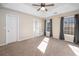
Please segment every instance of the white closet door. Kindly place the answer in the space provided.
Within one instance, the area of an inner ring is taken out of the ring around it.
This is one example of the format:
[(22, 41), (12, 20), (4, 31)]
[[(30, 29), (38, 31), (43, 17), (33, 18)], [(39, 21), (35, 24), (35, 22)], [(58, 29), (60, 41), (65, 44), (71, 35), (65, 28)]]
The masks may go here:
[(18, 16), (11, 15), (7, 15), (6, 18), (6, 43), (8, 44), (9, 43), (16, 42), (18, 38)]

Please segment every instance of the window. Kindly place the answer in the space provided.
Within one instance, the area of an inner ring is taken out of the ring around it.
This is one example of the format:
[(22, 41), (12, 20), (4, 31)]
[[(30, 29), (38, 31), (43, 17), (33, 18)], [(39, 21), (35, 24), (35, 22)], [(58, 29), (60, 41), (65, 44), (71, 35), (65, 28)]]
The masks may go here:
[(75, 22), (74, 17), (65, 17), (64, 20), (64, 34), (74, 35), (74, 28)]
[(50, 32), (51, 29), (52, 31), (52, 20), (51, 22), (52, 19), (48, 20), (47, 19), (46, 26), (46, 31), (49, 32)]
[(50, 32), (50, 22), (47, 22), (47, 32)]

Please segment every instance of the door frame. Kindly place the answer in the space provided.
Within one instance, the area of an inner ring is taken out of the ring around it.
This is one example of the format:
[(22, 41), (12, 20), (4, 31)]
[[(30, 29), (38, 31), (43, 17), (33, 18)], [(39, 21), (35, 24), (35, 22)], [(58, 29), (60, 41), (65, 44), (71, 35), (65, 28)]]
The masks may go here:
[[(37, 23), (41, 21), (38, 19), (34, 19), (33, 22), (33, 36), (35, 37), (40, 36), (40, 32), (38, 29), (39, 33), (36, 33), (36, 21)], [(40, 22), (38, 26), (39, 26), (39, 28), (40, 30)], [(35, 28), (35, 32), (34, 30)]]
[[(8, 15), (15, 16), (17, 16), (18, 17), (17, 22), (18, 23), (17, 26), (18, 27), (17, 31), (18, 33), (17, 34), (18, 38), (17, 36), (18, 40), (17, 38), (16, 41), (19, 41), (19, 16), (18, 15), (10, 14), (6, 14), (6, 22), (7, 20)], [(6, 27), (7, 23), (7, 21), (5, 26), (6, 28), (6, 41), (7, 39), (7, 25)], [(5, 44), (9, 44), (7, 42), (7, 40)]]

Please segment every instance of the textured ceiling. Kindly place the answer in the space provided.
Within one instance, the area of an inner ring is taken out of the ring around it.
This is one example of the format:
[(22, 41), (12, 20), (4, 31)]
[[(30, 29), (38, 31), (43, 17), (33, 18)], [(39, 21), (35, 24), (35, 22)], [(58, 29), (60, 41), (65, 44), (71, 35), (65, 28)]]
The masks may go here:
[[(43, 11), (38, 11), (36, 10), (40, 7), (32, 6), (32, 3), (2, 3), (4, 4), (0, 4), (0, 6), (14, 10), (19, 11), (25, 13), (26, 13), (39, 17), (45, 17), (43, 18), (48, 17), (55, 15), (56, 15), (67, 12), (72, 11), (78, 10), (79, 8), (79, 4), (77, 3), (54, 3), (55, 5), (56, 6), (46, 7), (48, 10), (47, 12)], [(45, 3), (48, 4), (50, 3)], [(33, 4), (34, 4), (34, 3), (33, 2)]]

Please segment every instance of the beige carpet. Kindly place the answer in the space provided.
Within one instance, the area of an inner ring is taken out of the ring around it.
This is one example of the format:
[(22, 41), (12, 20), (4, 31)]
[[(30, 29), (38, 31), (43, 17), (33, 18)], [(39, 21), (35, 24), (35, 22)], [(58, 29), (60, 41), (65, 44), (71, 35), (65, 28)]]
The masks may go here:
[[(74, 49), (78, 48), (77, 49), (79, 48), (79, 46), (73, 43), (68, 42), (61, 40), (50, 38), (42, 36), (40, 37), (38, 37), (26, 40), (22, 41), (9, 44), (5, 46), (1, 46), (0, 49), (0, 55), (3, 56), (75, 56), (79, 54), (77, 52), (77, 54), (72, 50)], [(74, 48), (75, 46), (76, 48)]]

